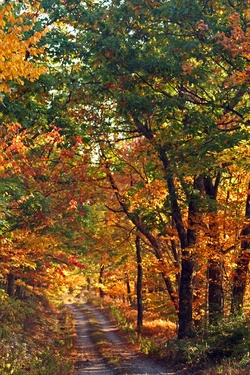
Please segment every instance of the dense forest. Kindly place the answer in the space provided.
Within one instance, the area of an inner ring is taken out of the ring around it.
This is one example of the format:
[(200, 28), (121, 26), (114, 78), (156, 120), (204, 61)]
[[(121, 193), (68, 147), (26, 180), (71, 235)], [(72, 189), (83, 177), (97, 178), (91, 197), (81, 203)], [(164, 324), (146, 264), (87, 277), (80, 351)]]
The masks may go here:
[[(176, 324), (176, 342), (189, 343), (201, 332), (212, 332), (215, 326), (226, 333), (217, 348), (217, 357), (230, 356), (236, 346), (241, 359), (249, 355), (250, 336), (249, 329), (250, 191), (249, 105), (250, 55), (250, 2), (241, 0), (115, 0), (111, 1), (49, 0), (0, 1), (0, 297), (1, 337), (8, 342), (11, 334), (8, 325), (21, 325), (9, 317), (14, 310), (24, 314), (26, 304), (37, 298), (41, 301), (67, 291), (73, 295), (84, 292), (95, 295), (100, 300), (119, 301), (136, 308), (136, 331), (143, 334), (144, 312), (155, 311), (160, 317)], [(27, 372), (13, 372), (11, 366), (2, 367), (3, 374), (22, 374)], [(5, 356), (6, 344), (0, 345), (0, 354)], [(33, 304), (29, 311), (35, 313)]]

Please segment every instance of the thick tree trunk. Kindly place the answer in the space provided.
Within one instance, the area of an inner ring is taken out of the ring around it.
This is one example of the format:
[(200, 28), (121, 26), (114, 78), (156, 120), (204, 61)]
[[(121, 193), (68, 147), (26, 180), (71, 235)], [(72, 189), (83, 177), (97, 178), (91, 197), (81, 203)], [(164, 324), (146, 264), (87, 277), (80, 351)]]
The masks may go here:
[[(239, 313), (242, 311), (244, 299), (245, 292), (247, 283), (248, 273), (250, 258), (250, 252), (249, 254), (250, 246), (250, 240), (249, 243), (248, 252), (242, 251), (239, 257), (235, 271), (234, 275), (233, 284), (232, 298), (231, 311), (234, 314)], [(250, 235), (250, 230), (249, 233)]]
[(210, 218), (209, 229), (210, 229), (211, 247), (211, 254), (210, 258), (208, 262), (208, 311), (209, 323), (215, 323), (223, 317), (224, 298), (223, 287), (223, 263), (221, 259), (219, 247), (219, 225), (217, 221), (217, 214), (212, 214)]
[(223, 315), (223, 301), (222, 274), (223, 274), (222, 267), (222, 261), (210, 260), (208, 269), (209, 289), (208, 293), (209, 309), (209, 323), (214, 323), (220, 319)]
[(186, 238), (186, 247), (182, 251), (182, 266), (180, 288), (179, 296), (180, 300), (179, 305), (179, 327), (178, 336), (180, 339), (185, 337), (189, 337), (193, 335), (193, 283), (194, 263), (192, 251), (192, 247), (196, 246), (197, 238), (197, 230), (199, 227), (201, 220), (201, 216), (199, 206), (201, 197), (204, 192), (203, 176), (199, 176), (194, 179), (194, 190), (197, 190), (198, 192), (191, 195), (190, 200), (188, 214), (188, 226)]
[(15, 294), (15, 275), (11, 274), (8, 274), (7, 277), (7, 286), (6, 291), (9, 296), (13, 297)]
[(241, 236), (242, 240), (241, 241), (241, 249), (240, 253), (238, 257), (237, 264), (236, 268), (234, 272), (233, 287), (232, 294), (231, 311), (233, 314), (240, 313), (242, 310), (247, 282), (249, 266), (250, 258), (250, 222), (249, 224), (250, 216), (250, 184), (249, 182), (246, 204), (246, 218), (247, 222), (246, 226), (242, 229)]
[(140, 238), (137, 234), (136, 239), (136, 248), (137, 268), (137, 317), (137, 331), (140, 335), (143, 323), (143, 309), (142, 290), (142, 281), (143, 275), (142, 262), (141, 253)]
[(192, 308), (193, 294), (192, 284), (193, 270), (193, 262), (191, 254), (187, 251), (182, 251), (182, 266), (180, 287), (179, 298), (180, 298), (179, 307), (179, 311), (178, 318), (179, 322), (178, 337), (181, 339), (185, 337), (189, 337), (192, 336), (193, 326), (193, 318), (192, 314), (193, 310)]
[(223, 315), (224, 295), (223, 290), (223, 264), (220, 258), (219, 233), (219, 228), (217, 212), (216, 202), (219, 184), (220, 183), (221, 175), (222, 174), (218, 173), (214, 183), (213, 182), (211, 177), (205, 177), (205, 187), (207, 196), (212, 200), (211, 211), (209, 220), (210, 242), (211, 240), (210, 249), (210, 253), (208, 263), (208, 307), (209, 323), (214, 323), (222, 317)]

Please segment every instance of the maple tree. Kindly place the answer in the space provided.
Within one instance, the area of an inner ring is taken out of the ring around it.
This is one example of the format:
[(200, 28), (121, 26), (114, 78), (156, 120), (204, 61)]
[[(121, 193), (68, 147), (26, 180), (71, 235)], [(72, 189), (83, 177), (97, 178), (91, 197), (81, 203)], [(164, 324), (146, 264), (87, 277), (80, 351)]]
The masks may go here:
[(10, 91), (11, 89), (10, 83), (13, 82), (23, 85), (25, 79), (32, 81), (36, 80), (40, 75), (46, 72), (45, 66), (39, 66), (31, 59), (44, 52), (42, 47), (38, 49), (37, 44), (46, 33), (46, 29), (41, 32), (32, 32), (33, 35), (29, 36), (29, 32), (33, 30), (35, 20), (31, 23), (27, 21), (28, 13), (21, 13), (18, 17), (15, 13), (13, 4), (9, 3), (7, 5), (3, 4), (0, 9), (0, 38), (1, 42), (0, 57), (0, 77), (1, 81), (0, 88), (1, 93)]
[[(1, 196), (1, 272), (3, 276), (7, 275), (7, 292), (12, 295), (15, 291), (15, 277), (19, 285), (50, 285), (53, 280), (53, 273), (64, 278), (63, 269), (67, 266), (81, 268), (83, 263), (76, 261), (72, 262), (72, 254), (68, 254), (69, 233), (61, 228), (72, 222), (77, 206), (81, 206), (82, 199), (78, 183), (83, 178), (85, 171), (84, 156), (79, 156), (73, 161), (73, 157), (81, 142), (80, 138), (65, 142), (56, 126), (62, 103), (59, 86), (55, 82), (56, 71), (50, 67), (52, 62), (47, 59), (45, 50), (48, 46), (47, 42), (51, 35), (51, 26), (54, 21), (44, 16), (43, 10), (39, 8), (39, 4), (15, 3), (1, 6), (1, 36), (3, 48), (1, 50), (2, 97), (1, 106)], [(70, 124), (66, 114), (60, 121), (60, 125)], [(79, 216), (84, 211), (79, 208)], [(50, 273), (45, 271), (50, 268)]]
[[(67, 234), (63, 232), (62, 227), (73, 220), (74, 213), (77, 207), (83, 201), (75, 180), (77, 176), (81, 180), (84, 173), (83, 158), (80, 157), (79, 163), (73, 163), (71, 153), (63, 148), (59, 149), (56, 144), (61, 144), (62, 140), (57, 130), (53, 129), (48, 133), (44, 133), (36, 137), (36, 143), (28, 146), (27, 142), (30, 138), (30, 131), (21, 129), (20, 125), (11, 126), (6, 136), (2, 135), (2, 154), (1, 189), (3, 193), (4, 199), (1, 203), (2, 207), (2, 237), (1, 256), (4, 261), (1, 268), (2, 275), (8, 273), (27, 280), (34, 285), (35, 281), (46, 276), (46, 268), (56, 269), (63, 276), (63, 266), (76, 266), (81, 268), (81, 262), (71, 262), (72, 256), (67, 254)], [(69, 172), (69, 165), (72, 161), (73, 165), (70, 176)], [(13, 284), (13, 277), (9, 276), (10, 285)], [(10, 294), (14, 288), (10, 286)]]
[[(117, 150), (120, 140), (143, 137), (147, 141), (150, 152), (158, 158), (157, 168), (163, 168), (163, 180), (165, 179), (165, 199), (168, 203), (179, 249), (182, 253), (179, 292), (179, 338), (192, 334), (193, 300), (193, 279), (197, 258), (197, 249), (204, 246), (200, 236), (206, 217), (210, 217), (209, 234), (211, 245), (208, 254), (210, 319), (218, 317), (221, 311), (223, 274), (221, 267), (218, 235), (215, 231), (214, 219), (219, 220), (218, 205), (218, 190), (227, 171), (226, 164), (216, 162), (224, 153), (248, 139), (248, 122), (247, 101), (249, 96), (246, 82), (235, 81), (236, 71), (244, 75), (248, 62), (240, 57), (236, 61), (225, 46), (230, 44), (230, 35), (235, 38), (230, 17), (232, 11), (242, 15), (240, 19), (247, 39), (247, 25), (243, 7), (239, 4), (235, 7), (223, 2), (217, 2), (213, 5), (199, 1), (185, 6), (185, 2), (161, 2), (153, 3), (145, 1), (134, 2), (112, 2), (109, 7), (104, 3), (84, 3), (74, 8), (69, 3), (68, 8), (72, 15), (71, 23), (78, 32), (78, 41), (85, 47), (81, 54), (83, 65), (78, 67), (82, 82), (82, 98), (80, 87), (74, 101), (83, 103), (82, 120), (87, 124), (92, 140), (96, 139), (97, 147)], [(119, 188), (111, 173), (112, 163), (110, 155), (106, 162), (107, 176), (123, 211), (144, 236), (145, 231), (134, 209), (128, 204), (127, 197), (119, 193)]]

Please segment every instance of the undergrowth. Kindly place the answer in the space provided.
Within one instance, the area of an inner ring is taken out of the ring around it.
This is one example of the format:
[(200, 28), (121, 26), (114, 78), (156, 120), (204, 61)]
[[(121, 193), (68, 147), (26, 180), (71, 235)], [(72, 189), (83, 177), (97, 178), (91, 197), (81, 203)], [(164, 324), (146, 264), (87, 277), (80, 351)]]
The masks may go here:
[[(176, 363), (186, 363), (192, 366), (206, 367), (206, 375), (218, 374), (229, 375), (248, 375), (250, 366), (250, 321), (242, 315), (223, 318), (216, 325), (212, 325), (196, 333), (195, 337), (186, 339), (169, 341), (166, 346), (166, 358)], [(204, 374), (201, 369), (199, 373)]]
[(23, 301), (10, 297), (0, 288), (0, 375), (21, 375), (25, 374), (34, 375), (68, 375), (72, 373), (72, 364), (67, 358), (69, 353), (73, 347), (73, 327), (69, 313), (63, 306), (59, 307), (53, 306), (44, 298), (31, 294), (29, 298)]
[(111, 305), (110, 308), (111, 314), (114, 319), (122, 331), (125, 332), (128, 339), (132, 344), (137, 344), (139, 347), (140, 351), (144, 354), (149, 355), (153, 355), (158, 354), (159, 351), (153, 340), (152, 340), (148, 337), (138, 334), (134, 328), (134, 324), (126, 318), (126, 315), (115, 305)]

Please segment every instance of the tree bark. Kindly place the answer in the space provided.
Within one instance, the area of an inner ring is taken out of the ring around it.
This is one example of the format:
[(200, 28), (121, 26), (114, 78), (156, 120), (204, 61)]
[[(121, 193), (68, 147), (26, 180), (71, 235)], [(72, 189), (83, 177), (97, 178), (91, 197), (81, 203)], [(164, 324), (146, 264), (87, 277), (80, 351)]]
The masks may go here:
[(103, 278), (105, 266), (102, 264), (100, 268), (99, 279), (99, 285), (100, 283), (99, 292), (100, 298), (103, 298), (105, 295), (105, 293), (102, 287), (103, 282)]
[(9, 296), (13, 297), (15, 294), (15, 275), (11, 274), (8, 274), (7, 277), (7, 286), (6, 291)]
[(143, 323), (143, 309), (142, 290), (142, 281), (143, 275), (142, 262), (141, 253), (140, 238), (137, 234), (136, 239), (136, 248), (137, 268), (137, 317), (137, 331), (140, 335), (142, 329)]
[(221, 257), (219, 246), (219, 225), (217, 222), (217, 214), (213, 215), (210, 215), (210, 224), (209, 224), (211, 243), (211, 248), (212, 254), (208, 262), (208, 311), (209, 323), (215, 323), (223, 317), (224, 298), (223, 285), (223, 263)]
[(132, 299), (131, 290), (129, 278), (128, 274), (126, 272), (126, 282), (127, 292), (129, 304), (132, 305)]
[(209, 220), (210, 242), (211, 240), (210, 249), (211, 253), (209, 257), (208, 264), (208, 309), (209, 323), (216, 323), (223, 315), (224, 296), (223, 289), (223, 264), (221, 260), (221, 256), (219, 242), (219, 228), (216, 203), (219, 184), (222, 175), (218, 172), (214, 184), (210, 176), (206, 177), (204, 183), (207, 196), (212, 200), (211, 209), (209, 215)]
[(187, 241), (186, 248), (182, 249), (182, 267), (180, 287), (180, 293), (179, 326), (178, 337), (181, 338), (193, 336), (193, 284), (194, 262), (192, 250), (192, 247), (194, 247), (197, 241), (197, 229), (199, 228), (201, 217), (199, 206), (201, 197), (204, 192), (203, 176), (199, 176), (194, 179), (193, 190), (199, 192), (191, 194), (190, 199), (188, 210), (188, 218)]
[(222, 276), (223, 272), (222, 267), (222, 262), (219, 260), (215, 260), (211, 259), (209, 262), (208, 272), (209, 286), (208, 296), (209, 306), (209, 323), (216, 323), (223, 315), (223, 299)]
[(193, 335), (192, 330), (193, 332), (193, 305), (192, 307), (193, 297), (192, 281), (193, 271), (193, 262), (191, 254), (187, 251), (182, 250), (182, 263), (181, 278), (179, 296), (179, 311), (178, 315), (179, 325), (178, 334), (178, 338), (183, 339), (181, 338), (189, 337)]
[(246, 226), (242, 229), (241, 234), (241, 250), (239, 254), (233, 280), (232, 298), (231, 307), (231, 313), (236, 314), (241, 312), (243, 307), (244, 297), (246, 288), (249, 269), (250, 255), (250, 195), (250, 183), (249, 183), (247, 195), (246, 206), (246, 212), (245, 216), (247, 221)]

